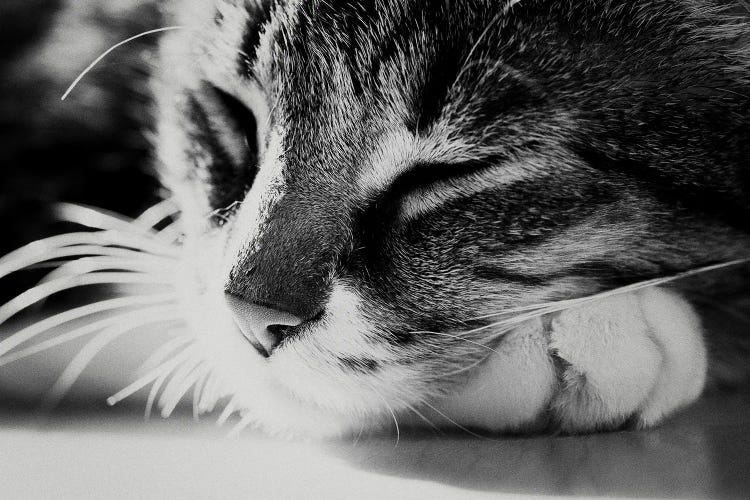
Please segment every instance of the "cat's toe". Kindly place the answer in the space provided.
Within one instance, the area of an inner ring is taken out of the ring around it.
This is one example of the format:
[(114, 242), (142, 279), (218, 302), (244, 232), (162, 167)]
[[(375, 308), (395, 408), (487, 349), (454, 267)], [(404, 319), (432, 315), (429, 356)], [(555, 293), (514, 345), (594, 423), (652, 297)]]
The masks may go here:
[(574, 433), (617, 428), (630, 421), (641, 427), (655, 424), (680, 407), (692, 402), (699, 396), (705, 382), (706, 358), (699, 322), (690, 305), (676, 294), (661, 289), (652, 289), (636, 293), (614, 297), (565, 311), (551, 322), (550, 349), (557, 362), (559, 387), (551, 405), (551, 416), (561, 431)]

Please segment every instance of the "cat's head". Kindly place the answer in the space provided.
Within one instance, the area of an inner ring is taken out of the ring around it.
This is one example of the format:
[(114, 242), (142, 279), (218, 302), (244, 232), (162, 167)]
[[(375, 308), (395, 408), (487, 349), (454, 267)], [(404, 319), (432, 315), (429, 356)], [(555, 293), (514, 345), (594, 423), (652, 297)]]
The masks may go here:
[(337, 432), (383, 422), (456, 391), (507, 329), (495, 314), (584, 294), (737, 256), (748, 228), (747, 173), (749, 118), (747, 63), (728, 21), (719, 28), (702, 2), (642, 1), (631, 2), (487, 1), (218, 1), (178, 0), (172, 6), (174, 21), (186, 27), (165, 37), (155, 86), (160, 121), (157, 136), (163, 180), (180, 204), (186, 226), (184, 291), (193, 325), (233, 383), (238, 403), (270, 428)]

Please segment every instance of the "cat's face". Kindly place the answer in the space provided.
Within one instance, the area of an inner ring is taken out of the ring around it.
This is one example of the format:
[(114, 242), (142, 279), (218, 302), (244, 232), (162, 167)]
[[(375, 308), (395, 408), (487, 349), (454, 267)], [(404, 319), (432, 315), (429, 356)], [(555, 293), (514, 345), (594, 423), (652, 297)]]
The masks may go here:
[[(748, 147), (733, 143), (720, 158), (705, 155), (724, 130), (705, 132), (701, 119), (737, 105), (730, 92), (687, 104), (692, 91), (709, 82), (732, 86), (731, 76), (691, 70), (719, 66), (720, 54), (676, 51), (691, 34), (681, 24), (690, 14), (675, 2), (635, 2), (632, 13), (584, 2), (492, 1), (425, 2), (421, 1), (340, 2), (294, 1), (262, 6), (260, 2), (184, 0), (173, 5), (175, 20), (187, 28), (166, 37), (155, 85), (160, 123), (157, 136), (165, 183), (182, 207), (187, 227), (184, 292), (194, 326), (230, 379), (240, 407), (248, 406), (268, 428), (336, 432), (382, 422), (456, 391), (488, 351), (507, 329), (488, 316), (515, 308), (587, 294), (620, 284), (731, 257), (737, 250), (730, 226), (718, 222), (733, 197), (734, 163)], [(247, 342), (239, 303), (263, 305), (272, 318), (255, 323), (267, 337)], [(676, 202), (684, 185), (691, 196), (713, 196), (710, 214), (695, 213), (692, 200)], [(727, 177), (696, 188), (707, 160)], [(738, 127), (727, 112), (726, 130)]]

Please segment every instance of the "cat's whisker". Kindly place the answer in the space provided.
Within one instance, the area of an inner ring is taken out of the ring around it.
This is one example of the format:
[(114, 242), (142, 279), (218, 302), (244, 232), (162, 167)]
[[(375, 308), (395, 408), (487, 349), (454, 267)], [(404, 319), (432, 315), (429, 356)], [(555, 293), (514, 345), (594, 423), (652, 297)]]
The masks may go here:
[(178, 251), (172, 247), (151, 248), (147, 245), (143, 245), (131, 238), (115, 232), (101, 231), (94, 232), (69, 233), (35, 241), (0, 258), (0, 278), (34, 264), (65, 257), (84, 256), (134, 257), (141, 254), (144, 258), (178, 259)]
[(171, 199), (166, 199), (159, 202), (145, 210), (135, 219), (133, 220), (133, 224), (150, 229), (154, 228), (162, 222), (166, 220), (174, 217), (180, 213), (180, 211), (176, 204)]
[(179, 335), (165, 342), (151, 353), (151, 355), (136, 369), (136, 373), (142, 373), (151, 370), (161, 363), (171, 354), (178, 349), (194, 341), (193, 337), (189, 335)]
[(410, 404), (405, 401), (400, 401), (400, 403), (405, 405), (407, 409), (414, 413), (416, 415), (423, 421), (439, 433), (443, 434), (443, 431), (422, 413), (416, 409), (413, 405)]
[(386, 398), (377, 390), (373, 384), (368, 383), (370, 390), (382, 401), (392, 417), (395, 427), (396, 435), (396, 439), (394, 447), (398, 446), (400, 439), (401, 431), (400, 433), (400, 428), (396, 414), (392, 407), (388, 402)]
[[(63, 325), (71, 321), (94, 315), (95, 314), (125, 308), (173, 303), (174, 293), (166, 294), (156, 294), (145, 296), (132, 296), (107, 299), (71, 309), (51, 316), (20, 330), (9, 337), (0, 342), (0, 358), (19, 345), (45, 332)], [(107, 322), (113, 322), (118, 321), (119, 315), (113, 315), (99, 322), (93, 323), (81, 328), (81, 330), (89, 328), (93, 324), (101, 324), (100, 328), (106, 326)]]
[(228, 438), (232, 438), (236, 437), (244, 430), (251, 425), (254, 420), (253, 415), (249, 413), (242, 416), (240, 421), (234, 426), (227, 436)]
[(158, 309), (151, 314), (140, 312), (137, 321), (118, 324), (103, 330), (83, 346), (65, 368), (42, 402), (42, 407), (47, 410), (51, 410), (60, 402), (96, 355), (112, 342), (123, 335), (137, 329), (150, 325), (156, 325), (170, 320), (164, 318), (164, 311)]
[(84, 257), (58, 264), (56, 269), (45, 276), (41, 283), (53, 281), (60, 278), (87, 274), (102, 271), (120, 271), (146, 273), (154, 277), (161, 276), (166, 284), (170, 284), (172, 276), (177, 268), (176, 264), (170, 261), (163, 262), (157, 259), (152, 260), (147, 258), (93, 257)]
[(471, 320), (478, 320), (520, 312), (549, 309), (549, 312), (554, 312), (592, 301), (628, 293), (650, 287), (658, 286), (702, 274), (718, 270), (750, 263), (750, 258), (742, 258), (697, 268), (682, 272), (674, 275), (656, 278), (635, 283), (583, 297), (550, 302), (545, 304), (539, 304), (522, 306), (514, 308), (509, 308), (499, 312), (471, 318)]
[(237, 403), (235, 398), (230, 398), (219, 416), (216, 421), (216, 427), (222, 427), (226, 423), (233, 413), (234, 414), (237, 410)]
[(434, 411), (447, 420), (459, 429), (477, 438), (482, 439), (487, 439), (487, 437), (478, 434), (472, 431), (458, 423), (433, 405), (423, 400), (421, 404), (425, 405)]
[(171, 372), (166, 371), (159, 376), (153, 383), (150, 389), (148, 394), (144, 411), (144, 416), (145, 420), (149, 420), (151, 417), (154, 405), (159, 394), (159, 392), (165, 382), (169, 376)]
[(469, 371), (473, 369), (477, 366), (481, 364), (488, 359), (489, 355), (478, 358), (480, 359), (469, 365), (463, 366), (462, 365), (459, 369), (448, 372), (442, 373), (437, 377), (438, 380), (456, 376)]
[(61, 203), (57, 205), (57, 214), (58, 218), (87, 227), (104, 231), (112, 231), (121, 233), (125, 235), (131, 235), (140, 239), (145, 237), (154, 243), (171, 248), (174, 241), (181, 233), (181, 223), (177, 219), (158, 231), (155, 227), (160, 223), (179, 214), (172, 201), (166, 200), (151, 207), (145, 211), (137, 219), (130, 219), (113, 212), (81, 205)]
[(166, 306), (160, 306), (151, 308), (144, 308), (133, 311), (122, 313), (97, 321), (89, 323), (44, 341), (36, 343), (26, 348), (14, 351), (3, 349), (0, 353), (0, 367), (13, 363), (31, 356), (97, 332), (103, 329), (115, 326), (122, 323), (129, 324), (137, 323), (140, 318), (151, 311), (156, 311), (163, 322), (179, 322), (178, 309)]
[(191, 357), (197, 354), (191, 344), (178, 353), (170, 359), (164, 362), (123, 389), (107, 399), (107, 404), (113, 406), (124, 399), (132, 395), (156, 380), (164, 373), (170, 373), (179, 367), (183, 363)]
[(192, 412), (194, 421), (198, 421), (201, 413), (200, 401), (202, 400), (203, 394), (211, 375), (211, 368), (206, 367), (202, 377), (197, 380), (194, 386), (192, 397)]
[(157, 233), (152, 227), (137, 223), (137, 221), (115, 212), (99, 208), (91, 207), (85, 205), (61, 202), (54, 205), (54, 213), (58, 219), (93, 229), (109, 231), (118, 231), (127, 234), (131, 233), (140, 236), (152, 236)]
[(438, 332), (428, 331), (416, 331), (410, 333), (414, 334), (427, 335), (435, 335), (454, 339), (469, 343), (488, 350), (494, 353), (498, 353), (496, 350), (488, 346), (472, 340), (456, 335)]
[(0, 307), (0, 325), (20, 312), (34, 304), (62, 291), (85, 286), (108, 284), (126, 284), (159, 285), (168, 286), (164, 280), (146, 273), (126, 272), (102, 272), (59, 278), (36, 286), (20, 294)]
[(70, 94), (85, 76), (105, 58), (111, 53), (120, 47), (143, 37), (164, 32), (187, 28), (184, 26), (168, 26), (142, 32), (118, 43), (109, 48), (100, 55), (82, 71), (66, 90), (60, 99), (64, 101)]
[(205, 361), (199, 357), (185, 363), (178, 369), (165, 387), (159, 401), (161, 409), (161, 416), (166, 419), (171, 415), (181, 400), (189, 390), (199, 379), (204, 374), (200, 370)]
[(171, 244), (175, 244), (184, 235), (183, 230), (181, 225), (179, 222), (175, 222), (165, 227), (158, 232), (158, 238), (170, 243)]
[(220, 392), (218, 388), (221, 384), (215, 374), (210, 374), (203, 389), (202, 390), (199, 403), (199, 410), (203, 413), (209, 413), (214, 411), (219, 401), (224, 394)]

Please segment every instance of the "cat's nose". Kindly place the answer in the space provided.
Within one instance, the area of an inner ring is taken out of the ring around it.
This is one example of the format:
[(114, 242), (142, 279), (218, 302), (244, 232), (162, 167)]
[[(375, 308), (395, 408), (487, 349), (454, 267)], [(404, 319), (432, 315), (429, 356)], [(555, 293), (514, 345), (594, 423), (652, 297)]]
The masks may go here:
[(253, 345), (259, 353), (266, 357), (270, 356), (283, 339), (288, 328), (300, 325), (304, 320), (290, 313), (278, 310), (245, 300), (235, 295), (227, 293), (225, 296), (227, 304), (235, 322), (244, 335)]

